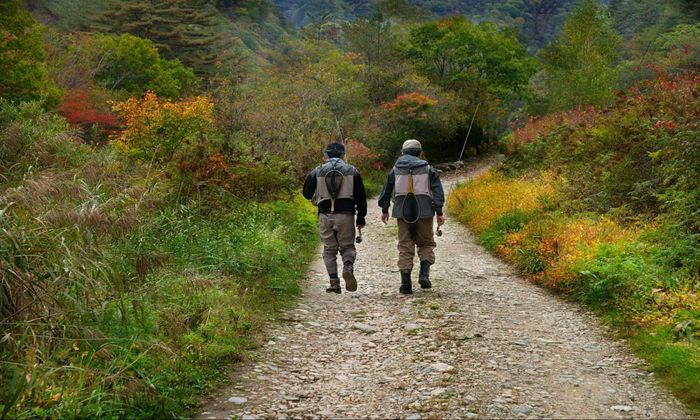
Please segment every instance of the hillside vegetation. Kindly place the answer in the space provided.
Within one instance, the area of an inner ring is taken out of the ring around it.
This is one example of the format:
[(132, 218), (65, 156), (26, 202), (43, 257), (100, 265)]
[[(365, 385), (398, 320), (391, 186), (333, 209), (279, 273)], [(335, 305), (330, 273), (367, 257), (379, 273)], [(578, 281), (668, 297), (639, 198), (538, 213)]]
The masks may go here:
[[(535, 282), (595, 308), (622, 336), (629, 337), (633, 347), (680, 398), (696, 410), (700, 407), (700, 254), (700, 146), (700, 83), (697, 38), (688, 34), (697, 32), (699, 25), (680, 24), (651, 42), (654, 49), (650, 65), (641, 65), (635, 56), (615, 67), (613, 59), (605, 70), (621, 75), (613, 88), (621, 89), (595, 107), (571, 106), (596, 103), (594, 97), (569, 97), (570, 103), (551, 102), (551, 106), (568, 110), (516, 121), (513, 131), (501, 143), (509, 158), (501, 167), (461, 187), (450, 196), (449, 210), (476, 232), (483, 246), (516, 265)], [(545, 57), (575, 47), (574, 29), (588, 18), (582, 9), (570, 16), (559, 39), (546, 48)], [(577, 69), (558, 68), (563, 77), (574, 80)], [(588, 32), (603, 33), (607, 23), (602, 22), (597, 30), (588, 25)], [(591, 60), (586, 59), (589, 73)]]

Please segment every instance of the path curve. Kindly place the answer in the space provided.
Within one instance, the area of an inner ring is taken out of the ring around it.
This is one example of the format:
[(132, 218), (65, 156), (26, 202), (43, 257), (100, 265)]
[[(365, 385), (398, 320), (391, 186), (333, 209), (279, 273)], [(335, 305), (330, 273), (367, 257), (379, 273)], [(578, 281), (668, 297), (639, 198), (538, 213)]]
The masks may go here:
[[(199, 413), (200, 418), (321, 418), (338, 417), (405, 418), (544, 417), (567, 418), (685, 418), (681, 404), (664, 391), (622, 343), (611, 338), (590, 313), (577, 305), (565, 302), (518, 276), (514, 270), (475, 244), (471, 233), (449, 217), (438, 243), (436, 264), (432, 267), (433, 290), (417, 290), (412, 297), (399, 296), (395, 223), (383, 227), (375, 198), (371, 203), (363, 243), (359, 245), (356, 266), (358, 292), (339, 295), (325, 293), (326, 277), (321, 256), (313, 264), (297, 307), (282, 314), (255, 360), (238, 364), (231, 373), (231, 386), (218, 391)], [(493, 163), (493, 159), (474, 163), (462, 176), (471, 177)], [(455, 180), (445, 181), (448, 189)]]

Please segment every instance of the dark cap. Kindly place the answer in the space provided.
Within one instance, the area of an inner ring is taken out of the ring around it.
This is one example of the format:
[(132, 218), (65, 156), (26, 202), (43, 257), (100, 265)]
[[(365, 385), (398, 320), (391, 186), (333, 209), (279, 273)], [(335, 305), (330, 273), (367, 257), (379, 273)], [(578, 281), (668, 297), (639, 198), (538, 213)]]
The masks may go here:
[(336, 158), (341, 157), (345, 154), (345, 148), (343, 144), (337, 143), (330, 143), (327, 147), (325, 152), (328, 157)]

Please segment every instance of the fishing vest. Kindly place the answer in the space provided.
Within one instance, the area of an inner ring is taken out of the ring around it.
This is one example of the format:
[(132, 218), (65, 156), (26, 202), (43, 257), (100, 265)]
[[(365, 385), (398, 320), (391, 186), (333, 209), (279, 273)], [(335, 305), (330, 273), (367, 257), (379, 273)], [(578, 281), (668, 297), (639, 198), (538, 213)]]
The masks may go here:
[[(414, 220), (430, 218), (434, 217), (435, 211), (433, 207), (433, 195), (431, 179), (431, 173), (432, 169), (425, 161), (419, 162), (420, 166), (408, 167), (401, 165), (395, 165), (392, 171), (394, 178), (394, 186), (392, 194), (392, 200), (394, 203), (392, 213), (392, 217), (404, 220), (409, 223), (413, 223)], [(408, 198), (411, 192), (415, 201)]]
[(430, 165), (425, 165), (414, 168), (402, 168), (394, 167), (395, 181), (394, 194), (394, 198), (403, 197), (407, 195), (411, 190), (411, 177), (412, 179), (412, 191), (415, 196), (426, 196), (432, 198), (432, 192), (430, 178)]
[(354, 176), (356, 172), (354, 167), (346, 163), (342, 159), (336, 158), (331, 158), (324, 164), (316, 168), (315, 172), (317, 180), (315, 193), (312, 199), (313, 204), (318, 206), (321, 202), (333, 199), (326, 183), (326, 175), (333, 170), (339, 171), (344, 176), (338, 193), (336, 199), (354, 199), (353, 193), (354, 189)]

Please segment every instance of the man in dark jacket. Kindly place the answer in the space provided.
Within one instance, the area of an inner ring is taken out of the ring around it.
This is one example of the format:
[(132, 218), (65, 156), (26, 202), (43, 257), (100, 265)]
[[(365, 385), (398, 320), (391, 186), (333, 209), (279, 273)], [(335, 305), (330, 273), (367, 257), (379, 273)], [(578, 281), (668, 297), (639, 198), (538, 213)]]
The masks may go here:
[(419, 285), (425, 289), (432, 287), (429, 277), (430, 266), (435, 262), (434, 250), (436, 246), (433, 229), (433, 217), (437, 216), (438, 227), (444, 223), (443, 209), (444, 199), (444, 191), (436, 170), (420, 158), (423, 146), (416, 140), (407, 140), (402, 147), (402, 155), (396, 162), (389, 174), (387, 181), (379, 198), (379, 205), (382, 209), (382, 222), (386, 224), (389, 218), (389, 206), (394, 202), (392, 216), (398, 220), (398, 241), (399, 259), (398, 264), (401, 274), (401, 284), (399, 292), (403, 294), (412, 294), (411, 274), (416, 246), (420, 260)]
[[(328, 144), (326, 151), (327, 161), (309, 173), (305, 181), (303, 191), (304, 197), (312, 201), (318, 208), (320, 234), (324, 248), (323, 253), (324, 262), (330, 278), (330, 287), (326, 288), (327, 292), (341, 293), (337, 267), (337, 254), (340, 253), (343, 263), (343, 277), (347, 291), (357, 291), (356, 279), (354, 275), (354, 263), (356, 258), (355, 239), (355, 225), (359, 229), (364, 228), (367, 209), (366, 192), (360, 174), (356, 168), (344, 162), (345, 149), (343, 145), (338, 143)], [(355, 212), (358, 216), (355, 222)]]

